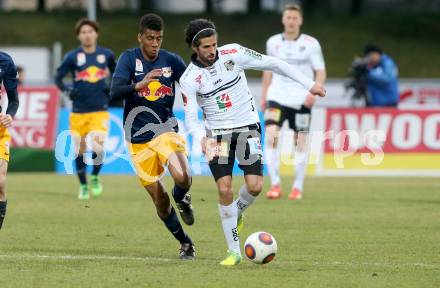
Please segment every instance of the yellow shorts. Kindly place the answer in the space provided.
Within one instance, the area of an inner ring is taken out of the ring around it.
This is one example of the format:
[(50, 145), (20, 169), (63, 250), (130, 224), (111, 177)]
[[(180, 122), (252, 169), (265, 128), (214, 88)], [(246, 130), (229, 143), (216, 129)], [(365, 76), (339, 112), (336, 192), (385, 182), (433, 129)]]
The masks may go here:
[(109, 112), (105, 111), (98, 111), (100, 112), (80, 113), (70, 113), (70, 128), (73, 133), (79, 134), (79, 136), (84, 137), (88, 134), (93, 131), (98, 131), (107, 134), (108, 130), (108, 124), (110, 117)]
[(170, 155), (175, 152), (181, 152), (187, 155), (186, 148), (186, 141), (182, 136), (174, 132), (169, 132), (162, 134), (148, 142), (138, 144), (128, 143), (129, 150), (131, 154), (134, 167), (135, 165), (136, 172), (143, 186), (147, 186), (157, 182), (165, 170), (164, 167), (167, 163)]
[(0, 126), (0, 159), (2, 159), (9, 162), (9, 151), (11, 139), (11, 137), (8, 131), (8, 129), (2, 126)]

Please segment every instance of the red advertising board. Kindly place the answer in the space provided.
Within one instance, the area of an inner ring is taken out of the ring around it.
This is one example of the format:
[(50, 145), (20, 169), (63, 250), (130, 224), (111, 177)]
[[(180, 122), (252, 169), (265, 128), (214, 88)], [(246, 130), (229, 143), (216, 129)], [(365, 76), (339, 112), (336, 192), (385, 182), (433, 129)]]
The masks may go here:
[(378, 109), (359, 109), (346, 108), (342, 109), (327, 109), (326, 113), (325, 130), (328, 134), (325, 141), (325, 153), (338, 152), (357, 152), (362, 153), (377, 150), (381, 150), (387, 153), (440, 153), (440, 110), (411, 110), (389, 109), (384, 108)]
[(24, 87), (18, 89), (19, 97), (19, 108), (13, 122), (13, 126), (9, 130), (12, 140), (12, 147), (24, 147), (50, 149), (54, 147), (59, 101), (59, 90), (54, 86), (46, 86), (42, 87)]

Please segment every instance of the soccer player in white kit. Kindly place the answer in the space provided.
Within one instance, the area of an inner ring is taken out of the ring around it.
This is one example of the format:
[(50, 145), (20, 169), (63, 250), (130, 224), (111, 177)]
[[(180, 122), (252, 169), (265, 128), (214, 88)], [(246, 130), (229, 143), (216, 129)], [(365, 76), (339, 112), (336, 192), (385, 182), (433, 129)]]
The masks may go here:
[[(294, 157), (295, 171), (295, 178), (288, 198), (292, 200), (298, 200), (302, 198), (303, 184), (308, 161), (308, 134), (311, 122), (311, 108), (315, 101), (315, 95), (304, 90), (301, 84), (290, 79), (281, 74), (265, 71), (263, 77), (262, 107), (265, 111), (265, 145), (264, 156), (271, 182), (271, 187), (266, 196), (270, 199), (278, 199), (282, 195), (279, 171), (280, 161), (280, 153), (278, 149), (278, 141), (281, 127), (286, 119), (290, 128), (294, 130), (294, 140), (296, 149)], [(290, 4), (284, 8), (282, 19), (284, 27), (284, 32), (270, 37), (266, 43), (267, 55), (279, 58), (296, 67), (310, 79), (314, 79), (316, 83), (324, 84), (326, 77), (326, 73), (324, 60), (319, 42), (314, 38), (299, 31), (303, 22), (301, 6)]]
[[(262, 165), (261, 133), (259, 119), (254, 99), (249, 90), (244, 72), (244, 69), (269, 70), (286, 76), (301, 83), (305, 94), (310, 93), (325, 96), (325, 88), (304, 75), (291, 65), (276, 58), (267, 56), (236, 44), (229, 44), (217, 48), (217, 34), (213, 23), (204, 19), (198, 19), (190, 22), (186, 29), (186, 42), (195, 52), (191, 58), (191, 62), (179, 81), (185, 104), (185, 120), (188, 131), (192, 134), (195, 143), (201, 143), (203, 152), (208, 160), (210, 169), (215, 179), (219, 195), (219, 209), (223, 230), (228, 247), (228, 256), (219, 264), (229, 266), (240, 264), (242, 258), (239, 243), (239, 235), (242, 225), (242, 213), (255, 199), (261, 191), (263, 182)], [(245, 185), (240, 188), (238, 197), (234, 202), (232, 188), (232, 170), (236, 157), (244, 174)], [(202, 109), (205, 122), (205, 130), (200, 127), (198, 119), (198, 105)]]

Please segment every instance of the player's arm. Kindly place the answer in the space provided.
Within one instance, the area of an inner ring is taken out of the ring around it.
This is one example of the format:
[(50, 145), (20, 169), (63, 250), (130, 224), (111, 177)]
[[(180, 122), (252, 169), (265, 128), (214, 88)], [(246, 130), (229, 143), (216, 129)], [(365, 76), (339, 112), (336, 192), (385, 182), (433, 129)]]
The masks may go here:
[(327, 76), (326, 72), (325, 63), (321, 47), (318, 41), (316, 41), (316, 44), (313, 51), (310, 56), (310, 59), (312, 67), (314, 71), (314, 76), (315, 82), (319, 83), (322, 85), (324, 85)]
[(268, 71), (263, 71), (262, 80), (262, 91), (261, 104), (261, 108), (264, 110), (266, 106), (266, 100), (269, 87), (272, 81), (272, 76), (273, 76), (272, 72)]
[(153, 70), (146, 74), (146, 75), (142, 81), (136, 83), (132, 83), (132, 75), (134, 72), (134, 66), (131, 60), (131, 57), (128, 52), (124, 52), (120, 57), (116, 66), (115, 71), (113, 75), (111, 88), (110, 95), (112, 100), (118, 100), (123, 99), (138, 91), (140, 91), (149, 85), (148, 83), (159, 77), (162, 73), (161, 69), (157, 69)]
[(64, 83), (63, 78), (70, 72), (74, 71), (75, 65), (72, 59), (72, 54), (68, 53), (63, 60), (63, 61), (59, 67), (57, 68), (54, 80), (56, 85), (59, 89), (67, 94), (70, 99), (74, 99), (78, 94), (78, 91), (72, 87), (70, 87)]
[(325, 69), (321, 70), (316, 70), (314, 71), (315, 77), (315, 82), (320, 83), (322, 85), (324, 85), (327, 76), (326, 71)]
[(148, 72), (141, 82), (134, 83), (130, 83), (126, 78), (116, 77), (116, 72), (112, 80), (112, 84), (110, 94), (112, 100), (119, 100), (125, 98), (133, 93), (138, 92), (146, 88), (150, 82), (157, 80), (162, 74), (162, 69), (155, 69)]
[(0, 115), (0, 124), (5, 127), (9, 128), (12, 124), (12, 120), (16, 113), (18, 109), (19, 103), (17, 88), (18, 84), (17, 71), (14, 63), (11, 61), (4, 78), (4, 82), (3, 83), (7, 94), (8, 100), (8, 106), (6, 111), (6, 115)]
[(137, 84), (131, 82), (133, 69), (128, 52), (124, 52), (120, 56), (115, 68), (115, 70), (112, 77), (110, 93), (110, 97), (112, 101), (119, 100), (123, 99), (128, 96), (135, 92), (135, 85)]
[(107, 63), (107, 67), (110, 73), (110, 80), (104, 91), (106, 95), (110, 98), (109, 101), (110, 102), (111, 102), (110, 93), (110, 88), (112, 85), (112, 79), (113, 79), (112, 75), (114, 74), (116, 66), (116, 62), (114, 54), (109, 48), (108, 50)]
[(206, 135), (203, 128), (201, 126), (198, 117), (198, 107), (196, 95), (196, 90), (190, 84), (185, 82), (181, 78), (179, 82), (180, 84), (184, 103), (185, 121), (185, 125), (188, 131), (193, 137), (193, 143), (202, 143), (202, 149), (205, 154), (205, 145), (201, 142), (206, 140)]
[(109, 52), (109, 53), (107, 66), (111, 74), (114, 74), (116, 66), (116, 62), (114, 54), (110, 49)]
[(193, 137), (193, 143), (201, 143), (203, 153), (205, 154), (206, 150), (206, 135), (203, 131), (205, 130), (201, 126), (198, 117), (198, 107), (195, 88), (188, 83), (181, 79), (186, 69), (186, 65), (181, 57), (176, 55), (175, 62), (173, 68), (175, 74), (174, 76), (177, 80), (179, 84), (182, 95), (184, 105), (185, 119), (185, 124), (188, 131)]
[[(262, 78), (262, 91), (261, 104), (261, 108), (264, 110), (266, 106), (266, 100), (269, 87), (272, 81), (272, 77), (273, 75), (271, 71), (263, 71)], [(266, 43), (266, 54), (272, 56), (270, 41), (269, 39)]]
[(244, 68), (242, 69), (251, 69), (265, 71), (263, 70), (268, 70), (272, 72), (280, 74), (300, 83), (302, 85), (311, 93), (323, 97), (325, 96), (325, 91), (324, 87), (320, 84), (315, 82), (307, 77), (302, 73), (295, 67), (291, 65), (286, 62), (274, 57), (261, 54), (255, 51), (245, 47), (239, 45), (239, 55), (236, 56), (236, 62)]

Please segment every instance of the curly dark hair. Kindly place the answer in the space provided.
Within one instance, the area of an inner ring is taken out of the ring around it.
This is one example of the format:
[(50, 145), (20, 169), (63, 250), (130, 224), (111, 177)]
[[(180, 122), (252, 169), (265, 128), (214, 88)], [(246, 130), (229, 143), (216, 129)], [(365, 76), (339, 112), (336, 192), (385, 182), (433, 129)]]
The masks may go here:
[(200, 45), (200, 39), (203, 38), (209, 37), (215, 34), (216, 34), (216, 28), (213, 22), (210, 21), (206, 19), (195, 19), (190, 22), (187, 26), (185, 30), (185, 34), (186, 36), (185, 40), (189, 47), (193, 45), (198, 46)]
[(139, 22), (139, 33), (142, 34), (146, 28), (147, 29), (157, 31), (162, 31), (164, 27), (164, 23), (162, 18), (158, 15), (156, 14), (150, 13), (142, 16)]

